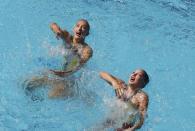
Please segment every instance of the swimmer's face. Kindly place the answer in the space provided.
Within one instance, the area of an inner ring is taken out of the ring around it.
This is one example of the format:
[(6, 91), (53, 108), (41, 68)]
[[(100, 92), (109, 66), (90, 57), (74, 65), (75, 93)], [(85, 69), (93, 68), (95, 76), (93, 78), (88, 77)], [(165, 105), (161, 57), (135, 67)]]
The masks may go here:
[(144, 79), (144, 74), (143, 70), (139, 69), (137, 70), (135, 70), (130, 76), (129, 81), (128, 81), (130, 85), (136, 87), (140, 88), (144, 87), (145, 84)]
[(74, 38), (79, 39), (84, 39), (89, 33), (89, 26), (87, 22), (88, 21), (83, 20), (79, 20), (76, 24), (74, 28), (73, 29), (74, 34)]

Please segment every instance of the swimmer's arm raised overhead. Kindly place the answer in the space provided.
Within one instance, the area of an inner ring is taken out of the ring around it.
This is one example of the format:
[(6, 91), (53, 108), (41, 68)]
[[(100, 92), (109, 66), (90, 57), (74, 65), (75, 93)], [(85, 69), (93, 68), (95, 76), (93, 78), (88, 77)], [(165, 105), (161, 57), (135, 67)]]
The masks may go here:
[(125, 82), (122, 80), (117, 78), (106, 72), (100, 72), (100, 77), (103, 79), (112, 86), (113, 86), (114, 89), (122, 88), (126, 88), (123, 86), (126, 86)]
[(66, 43), (70, 43), (70, 38), (71, 36), (68, 31), (64, 30), (63, 30), (55, 23), (51, 23), (50, 27), (52, 31), (56, 34), (56, 38), (59, 39), (60, 38), (66, 42)]
[(139, 100), (139, 104), (140, 102), (138, 109), (140, 113), (140, 120), (137, 122), (136, 122), (134, 126), (130, 128), (132, 131), (134, 131), (136, 129), (142, 128), (140, 127), (143, 125), (146, 115), (148, 105), (149, 99), (147, 94), (143, 93), (140, 93), (142, 94), (138, 97), (141, 98)]

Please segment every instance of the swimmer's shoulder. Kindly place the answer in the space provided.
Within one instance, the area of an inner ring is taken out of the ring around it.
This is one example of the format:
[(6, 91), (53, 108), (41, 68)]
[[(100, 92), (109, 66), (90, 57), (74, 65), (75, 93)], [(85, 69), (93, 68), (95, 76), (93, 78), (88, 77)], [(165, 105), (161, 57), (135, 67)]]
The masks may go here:
[(91, 57), (93, 54), (93, 49), (86, 43), (83, 44), (84, 48), (85, 49), (83, 49), (85, 53), (86, 51), (88, 55), (89, 53)]
[(138, 96), (139, 100), (142, 100), (140, 101), (144, 100), (148, 101), (149, 100), (149, 96), (148, 95), (145, 91), (141, 90), (137, 93), (137, 98)]

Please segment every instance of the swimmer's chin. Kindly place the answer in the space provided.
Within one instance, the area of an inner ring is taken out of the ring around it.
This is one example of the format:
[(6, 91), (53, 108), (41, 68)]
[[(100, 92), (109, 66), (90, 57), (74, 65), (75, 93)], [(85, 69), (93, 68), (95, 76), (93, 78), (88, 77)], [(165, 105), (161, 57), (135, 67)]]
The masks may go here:
[(75, 34), (74, 37), (75, 40), (78, 41), (82, 41), (86, 38), (82, 35), (79, 35)]

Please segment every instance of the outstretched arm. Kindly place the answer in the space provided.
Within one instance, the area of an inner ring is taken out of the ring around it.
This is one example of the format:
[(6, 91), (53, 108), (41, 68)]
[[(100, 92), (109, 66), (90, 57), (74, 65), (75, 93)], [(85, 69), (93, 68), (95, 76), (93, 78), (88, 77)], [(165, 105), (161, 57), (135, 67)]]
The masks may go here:
[(112, 86), (113, 86), (114, 89), (122, 88), (126, 88), (126, 85), (124, 81), (115, 77), (110, 74), (106, 72), (100, 72), (100, 77), (110, 84)]
[(70, 37), (71, 37), (69, 33), (65, 30), (62, 30), (56, 23), (52, 23), (50, 26), (51, 30), (56, 34), (57, 39), (61, 38), (62, 39), (67, 43), (70, 43)]

